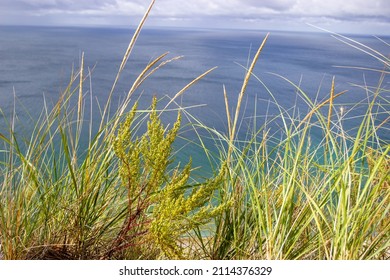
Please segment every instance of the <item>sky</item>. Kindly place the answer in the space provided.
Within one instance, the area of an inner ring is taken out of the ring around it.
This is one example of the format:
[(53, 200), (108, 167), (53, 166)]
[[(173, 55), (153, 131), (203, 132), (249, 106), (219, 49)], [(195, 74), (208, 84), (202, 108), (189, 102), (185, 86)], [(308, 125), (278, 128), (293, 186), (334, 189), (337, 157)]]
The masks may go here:
[[(226, 28), (254, 29), (258, 30), (317, 31), (312, 25), (336, 32), (347, 33), (361, 33), (373, 35), (390, 35), (390, 0), (384, 0), (183, 0), (156, 0), (146, 26), (152, 27), (161, 26), (167, 27)], [(61, 26), (105, 26), (109, 27), (124, 26), (133, 26), (137, 24), (150, 3), (150, 0), (0, 0), (0, 25), (38, 25)]]

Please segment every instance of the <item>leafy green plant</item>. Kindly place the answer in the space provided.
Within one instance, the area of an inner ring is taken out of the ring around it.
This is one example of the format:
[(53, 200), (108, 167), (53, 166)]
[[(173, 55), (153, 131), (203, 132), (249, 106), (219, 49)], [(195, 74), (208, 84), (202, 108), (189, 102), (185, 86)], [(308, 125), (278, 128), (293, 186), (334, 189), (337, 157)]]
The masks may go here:
[(127, 194), (127, 216), (121, 229), (108, 255), (131, 246), (136, 246), (137, 239), (139, 243), (147, 241), (151, 242), (160, 250), (164, 257), (173, 258), (184, 258), (183, 249), (180, 243), (180, 238), (197, 227), (208, 222), (214, 216), (221, 211), (224, 204), (214, 207), (210, 204), (214, 191), (219, 188), (222, 183), (221, 177), (223, 173), (218, 177), (198, 186), (189, 185), (191, 166), (191, 161), (181, 170), (179, 166), (171, 169), (172, 146), (176, 138), (180, 127), (181, 113), (170, 131), (163, 127), (156, 110), (157, 101), (154, 97), (152, 104), (147, 130), (140, 138), (133, 139), (131, 134), (133, 121), (135, 117), (137, 105), (135, 105), (119, 128), (117, 136), (114, 142), (114, 151), (119, 160), (119, 173), (121, 178), (122, 186), (126, 188)]

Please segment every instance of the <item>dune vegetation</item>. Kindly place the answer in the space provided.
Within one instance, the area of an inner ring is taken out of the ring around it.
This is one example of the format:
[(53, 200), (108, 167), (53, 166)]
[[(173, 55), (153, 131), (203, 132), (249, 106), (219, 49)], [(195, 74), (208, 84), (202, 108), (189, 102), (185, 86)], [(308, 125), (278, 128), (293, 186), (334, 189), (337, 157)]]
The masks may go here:
[[(118, 106), (111, 102), (113, 93), (151, 8), (153, 1), (135, 32), (121, 63), (106, 104), (99, 105), (100, 121), (86, 120), (86, 99), (90, 98), (85, 92), (91, 73), (86, 73), (82, 59), (78, 71), (73, 72), (69, 84), (53, 107), (45, 106), (30, 135), (22, 138), (15, 131), (16, 113), (10, 119), (3, 113), (9, 130), (0, 133), (0, 254), (3, 259), (271, 259), (282, 260), (388, 259), (390, 254), (390, 143), (376, 132), (388, 129), (389, 111), (388, 89), (384, 83), (390, 68), (390, 59), (350, 39), (337, 35), (341, 39), (375, 57), (383, 63), (380, 82), (376, 88), (367, 88), (366, 111), (353, 133), (343, 128), (343, 122), (350, 112), (337, 105), (337, 98), (345, 92), (335, 92), (335, 80), (330, 86), (327, 100), (315, 101), (296, 84), (289, 82), (297, 93), (311, 108), (306, 114), (292, 114), (273, 101), (278, 106), (279, 114), (246, 133), (244, 140), (237, 133), (240, 122), (241, 105), (250, 79), (261, 81), (253, 71), (269, 35), (263, 41), (248, 68), (233, 112), (230, 106), (232, 102), (224, 91), (228, 131), (218, 131), (205, 125), (185, 108), (176, 106), (177, 120), (172, 124), (166, 124), (161, 118), (169, 109), (157, 109), (157, 104), (175, 105), (175, 100), (213, 69), (201, 74), (169, 100), (153, 98), (148, 109), (138, 109), (133, 93), (148, 78), (173, 60), (164, 54), (150, 61), (131, 86), (127, 96)], [(184, 164), (175, 162), (175, 142), (179, 139), (199, 145), (210, 160), (210, 175), (203, 180), (191, 175), (197, 167), (190, 161)], [(324, 139), (318, 144), (313, 145), (310, 135), (312, 129), (321, 130)], [(193, 131), (199, 139), (185, 139), (182, 129)], [(204, 135), (213, 141), (213, 147), (207, 146)], [(276, 122), (278, 129), (277, 134), (269, 130)], [(183, 118), (189, 121), (182, 125)]]

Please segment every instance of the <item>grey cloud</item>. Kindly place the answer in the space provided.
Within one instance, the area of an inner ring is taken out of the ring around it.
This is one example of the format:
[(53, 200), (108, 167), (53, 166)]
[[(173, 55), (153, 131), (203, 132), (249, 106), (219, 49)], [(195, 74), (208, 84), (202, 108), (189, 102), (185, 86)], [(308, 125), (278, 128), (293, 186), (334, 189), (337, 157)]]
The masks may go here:
[[(178, 19), (189, 24), (192, 22), (196, 24), (210, 22), (217, 20), (228, 27), (234, 25), (231, 21), (252, 22), (264, 20), (285, 21), (289, 20), (302, 21), (309, 19), (316, 21), (321, 20), (325, 22), (332, 19), (344, 22), (355, 22), (359, 20), (373, 22), (377, 21), (385, 25), (390, 25), (390, 1), (386, 0), (267, 0), (188, 0), (184, 1), (174, 0), (156, 0), (150, 19), (156, 24), (160, 21), (167, 23), (171, 21), (174, 26)], [(124, 18), (128, 16), (134, 16), (141, 17), (149, 4), (150, 0), (19, 0), (0, 0), (0, 24), (6, 20), (18, 17), (22, 21), (28, 20), (22, 16), (39, 17), (51, 16), (52, 21), (57, 17), (62, 19), (74, 16), (83, 16), (88, 23), (88, 17), (105, 18), (105, 23), (113, 22), (118, 23), (118, 18)]]
[[(374, 16), (378, 15), (385, 16), (389, 14), (390, 8), (390, 1), (386, 0), (295, 0), (189, 0), (185, 1), (173, 0), (156, 0), (155, 7), (155, 14), (162, 15), (190, 16), (193, 15), (218, 15), (239, 14), (243, 16), (256, 14), (263, 15), (268, 13), (272, 14), (283, 14), (301, 16), (331, 16), (350, 15), (359, 14), (363, 16)], [(141, 13), (151, 3), (147, 0), (43, 0), (0, 0), (0, 5), (3, 10), (27, 11), (32, 12), (37, 11), (42, 12), (55, 10), (59, 12), (64, 11), (80, 11), (84, 10), (95, 11), (104, 11), (108, 14), (117, 13)]]
[(24, 0), (0, 0), (0, 5), (6, 9), (10, 9), (27, 10), (31, 9), (34, 10), (42, 10), (53, 9), (53, 8), (61, 10), (68, 10), (89, 9), (99, 9), (110, 3), (115, 2), (111, 0), (86, 0), (82, 1), (72, 0), (36, 0), (32, 1)]
[(259, 2), (261, 1), (255, 0), (243, 0), (245, 1), (240, 1), (245, 5), (247, 5), (252, 8), (261, 7), (268, 8), (272, 10), (279, 11), (285, 11), (290, 9), (294, 6), (297, 1), (295, 0), (266, 0)]

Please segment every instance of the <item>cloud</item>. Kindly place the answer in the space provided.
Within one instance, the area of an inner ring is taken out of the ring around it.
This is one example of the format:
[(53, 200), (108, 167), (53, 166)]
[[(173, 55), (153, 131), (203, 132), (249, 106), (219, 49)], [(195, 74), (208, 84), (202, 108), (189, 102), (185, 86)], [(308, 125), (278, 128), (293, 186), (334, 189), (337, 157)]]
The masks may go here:
[[(156, 24), (160, 21), (165, 24), (174, 20), (196, 25), (202, 24), (207, 25), (214, 21), (220, 25), (233, 26), (239, 23), (243, 25), (249, 22), (277, 21), (296, 22), (311, 21), (315, 22), (320, 21), (327, 23), (335, 21), (340, 22), (356, 22), (360, 20), (366, 22), (371, 22), (388, 26), (390, 21), (390, 1), (386, 0), (264, 0), (188, 0), (184, 1), (174, 0), (157, 0), (151, 15), (152, 21)], [(150, 2), (146, 0), (33, 0), (0, 0), (1, 14), (0, 24), (7, 20), (12, 21), (27, 21), (35, 17), (41, 17), (44, 24), (45, 19), (50, 18), (51, 22), (70, 21), (77, 18), (79, 22), (89, 22), (94, 18), (108, 24), (112, 22), (117, 23), (127, 17), (141, 17)]]
[(316, 16), (322, 16), (338, 18), (339, 17), (346, 17), (347, 20), (349, 16), (373, 17), (382, 16), (389, 17), (390, 6), (390, 2), (386, 0), (346, 0), (342, 1), (338, 0), (332, 0), (328, 1), (320, 0), (298, 0), (291, 11), (292, 14), (303, 16), (303, 15)]

